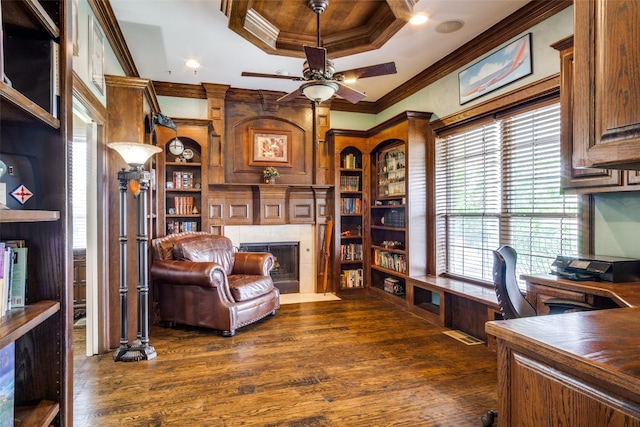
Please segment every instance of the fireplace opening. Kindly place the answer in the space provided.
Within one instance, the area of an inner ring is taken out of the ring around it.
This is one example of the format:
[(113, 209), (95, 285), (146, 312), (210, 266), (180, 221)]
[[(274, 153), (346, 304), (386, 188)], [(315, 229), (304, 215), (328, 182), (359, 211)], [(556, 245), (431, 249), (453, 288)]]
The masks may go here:
[(241, 243), (238, 250), (241, 252), (269, 252), (275, 257), (275, 264), (270, 273), (275, 286), (279, 289), (281, 294), (290, 293), (300, 293), (299, 270), (299, 242), (276, 242), (274, 243)]

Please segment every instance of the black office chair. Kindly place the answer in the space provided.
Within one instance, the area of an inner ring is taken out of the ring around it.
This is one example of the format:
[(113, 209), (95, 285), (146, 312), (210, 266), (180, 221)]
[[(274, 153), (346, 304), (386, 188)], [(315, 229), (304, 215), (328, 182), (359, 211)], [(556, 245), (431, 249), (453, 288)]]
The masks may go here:
[[(516, 270), (517, 252), (510, 246), (505, 245), (494, 251), (493, 277), (495, 289), (503, 319), (510, 319), (537, 316), (537, 311), (521, 292), (516, 279)], [(561, 298), (551, 298), (544, 301), (544, 304), (550, 309), (549, 314), (558, 314), (566, 312), (570, 310), (575, 311), (579, 311), (594, 310), (593, 306), (589, 304), (573, 300)]]
[[(520, 290), (516, 277), (516, 270), (517, 252), (510, 246), (505, 245), (494, 251), (493, 280), (498, 301), (503, 319), (513, 319), (523, 317), (532, 317), (537, 315), (536, 309), (524, 296)], [(544, 301), (544, 304), (549, 307), (549, 314), (558, 314), (566, 312), (570, 310), (577, 311), (593, 310), (595, 308), (589, 304), (577, 301), (559, 298), (551, 298)], [(484, 427), (489, 427), (493, 425), (497, 417), (497, 411), (490, 410), (485, 414), (481, 418)]]

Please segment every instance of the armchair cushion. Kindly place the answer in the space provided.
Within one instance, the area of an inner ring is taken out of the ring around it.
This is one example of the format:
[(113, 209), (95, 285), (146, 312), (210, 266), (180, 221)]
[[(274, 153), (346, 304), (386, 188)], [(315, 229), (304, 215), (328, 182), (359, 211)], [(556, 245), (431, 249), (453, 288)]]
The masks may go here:
[(177, 260), (197, 262), (214, 262), (221, 265), (226, 275), (230, 275), (233, 271), (234, 259), (234, 253), (231, 241), (227, 239), (208, 239), (198, 235), (191, 237), (187, 237), (176, 241), (173, 245), (173, 258)]
[(269, 276), (265, 277), (257, 277), (254, 275), (233, 275), (228, 277), (229, 287), (234, 300), (238, 302), (250, 300), (268, 293), (273, 290), (274, 286), (272, 280)]

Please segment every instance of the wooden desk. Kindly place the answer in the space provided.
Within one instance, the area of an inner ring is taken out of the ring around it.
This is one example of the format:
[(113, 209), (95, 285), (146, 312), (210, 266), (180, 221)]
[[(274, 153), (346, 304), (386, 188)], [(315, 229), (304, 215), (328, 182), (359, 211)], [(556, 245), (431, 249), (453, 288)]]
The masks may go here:
[(516, 426), (570, 426), (574, 427), (609, 426), (640, 426), (640, 307), (583, 312), (576, 312), (557, 315), (487, 322), (486, 332), (495, 336), (497, 341), (499, 399), (498, 414), (498, 425), (503, 427)]
[(568, 297), (611, 309), (490, 322), (486, 323), (486, 333), (496, 337), (499, 388), (498, 425), (503, 427), (516, 426), (570, 426), (574, 427), (609, 426), (640, 426), (640, 312), (640, 283), (578, 282), (560, 279), (552, 275), (522, 276), (527, 282), (527, 297), (540, 311), (544, 299), (557, 296)]
[(548, 274), (540, 275), (523, 275), (522, 277), (527, 283), (527, 298), (537, 310), (539, 314), (547, 314), (548, 308), (542, 303), (546, 299), (552, 297), (559, 297), (572, 299), (588, 303), (600, 308), (632, 307), (640, 305), (640, 282), (618, 283), (586, 281), (582, 282), (560, 279), (556, 276)]

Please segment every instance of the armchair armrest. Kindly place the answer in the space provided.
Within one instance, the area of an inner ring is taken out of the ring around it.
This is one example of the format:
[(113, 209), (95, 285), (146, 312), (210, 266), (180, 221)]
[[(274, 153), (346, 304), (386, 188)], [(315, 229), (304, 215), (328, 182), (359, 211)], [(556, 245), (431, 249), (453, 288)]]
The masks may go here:
[(243, 274), (252, 275), (269, 276), (269, 272), (273, 267), (275, 262), (272, 254), (265, 252), (237, 252), (235, 255), (234, 265), (232, 274)]
[(150, 274), (152, 279), (162, 281), (176, 285), (196, 285), (204, 287), (216, 287), (226, 284), (226, 277), (223, 268), (219, 264), (212, 262), (196, 262), (173, 260), (167, 260), (165, 261), (156, 261), (151, 265)]

